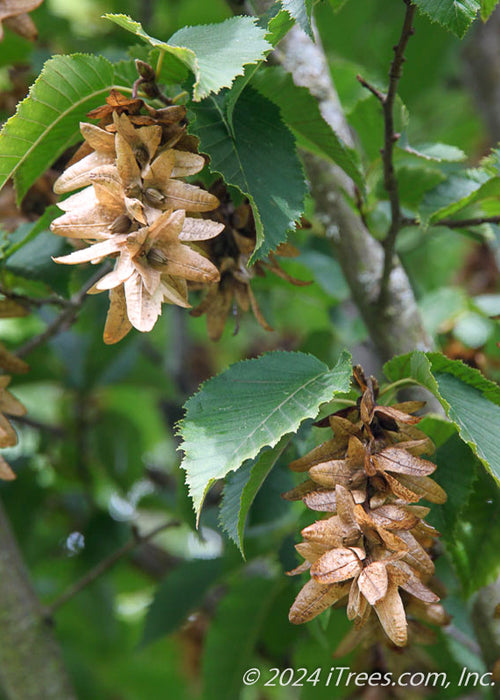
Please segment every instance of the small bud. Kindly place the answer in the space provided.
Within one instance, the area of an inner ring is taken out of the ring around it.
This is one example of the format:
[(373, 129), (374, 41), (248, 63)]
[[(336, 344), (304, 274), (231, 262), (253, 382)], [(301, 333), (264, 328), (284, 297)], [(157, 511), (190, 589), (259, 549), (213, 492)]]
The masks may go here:
[(150, 82), (154, 82), (156, 77), (154, 69), (147, 63), (139, 59), (135, 59), (135, 64), (137, 71), (141, 77), (145, 80)]

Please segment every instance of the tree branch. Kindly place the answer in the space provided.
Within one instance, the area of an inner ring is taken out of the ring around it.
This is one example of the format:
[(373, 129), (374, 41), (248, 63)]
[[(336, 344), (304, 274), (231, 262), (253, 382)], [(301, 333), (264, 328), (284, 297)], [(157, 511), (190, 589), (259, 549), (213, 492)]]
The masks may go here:
[(83, 285), (81, 289), (72, 296), (67, 306), (47, 327), (42, 333), (32, 338), (14, 353), (19, 357), (22, 358), (29, 354), (35, 349), (46, 342), (52, 337), (63, 331), (68, 329), (76, 320), (80, 309), (87, 293), (96, 283), (100, 279), (111, 269), (111, 263), (106, 263)]
[(13, 533), (7, 518), (0, 503), (0, 694), (10, 700), (75, 700), (75, 696), (65, 670), (60, 651), (51, 629), (44, 621), (41, 608), (23, 562)]
[(413, 23), (416, 7), (408, 0), (404, 0), (406, 7), (406, 11), (400, 38), (398, 43), (394, 48), (394, 58), (390, 67), (388, 91), (382, 102), (384, 118), (384, 146), (382, 150), (382, 155), (384, 174), (384, 186), (388, 194), (391, 208), (391, 224), (383, 243), (384, 253), (384, 264), (380, 286), (379, 301), (384, 302), (388, 292), (388, 283), (394, 260), (396, 238), (401, 228), (401, 212), (398, 185), (393, 162), (393, 156), (394, 146), (400, 136), (395, 132), (394, 117), (394, 108), (397, 91), (404, 61), (404, 53), (410, 37), (414, 32)]
[(170, 528), (179, 526), (181, 522), (175, 521), (170, 521), (159, 526), (142, 536), (135, 527), (132, 529), (133, 537), (124, 545), (103, 560), (81, 578), (73, 584), (65, 591), (51, 604), (44, 609), (44, 616), (47, 621), (51, 621), (55, 612), (64, 604), (75, 596), (111, 568), (122, 558), (138, 546), (147, 542), (163, 531)]

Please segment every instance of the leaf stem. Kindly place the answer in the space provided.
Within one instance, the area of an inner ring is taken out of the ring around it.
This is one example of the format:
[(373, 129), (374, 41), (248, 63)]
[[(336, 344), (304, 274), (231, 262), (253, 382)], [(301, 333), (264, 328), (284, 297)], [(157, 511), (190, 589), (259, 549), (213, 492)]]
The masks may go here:
[(165, 53), (165, 51), (160, 49), (158, 58), (155, 70), (155, 73), (156, 81), (159, 81), (161, 70), (163, 64)]
[(123, 557), (138, 546), (150, 540), (160, 533), (167, 529), (180, 526), (180, 521), (169, 521), (155, 528), (142, 536), (135, 525), (132, 529), (132, 538), (123, 546), (104, 559), (81, 578), (69, 587), (44, 610), (44, 618), (50, 622), (54, 614), (59, 608), (111, 568)]
[(381, 389), (379, 393), (379, 397), (391, 391), (396, 390), (402, 387), (407, 386), (420, 386), (419, 382), (413, 379), (408, 377), (409, 378), (403, 378), (387, 385), (382, 389)]

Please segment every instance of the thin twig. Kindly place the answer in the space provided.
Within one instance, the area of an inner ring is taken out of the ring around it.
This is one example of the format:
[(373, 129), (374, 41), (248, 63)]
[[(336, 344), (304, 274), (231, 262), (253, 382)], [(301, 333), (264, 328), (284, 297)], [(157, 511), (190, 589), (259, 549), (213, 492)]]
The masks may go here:
[(369, 90), (382, 104), (385, 102), (386, 96), (380, 91), (363, 78), (359, 73), (356, 78), (362, 86)]
[(6, 289), (0, 284), (0, 295), (6, 298), (17, 302), (21, 305), (29, 308), (33, 307), (38, 308), (48, 305), (53, 305), (65, 308), (71, 305), (71, 301), (57, 295), (53, 295), (49, 297), (39, 298), (30, 297), (26, 295), (16, 293)]
[(100, 279), (111, 269), (111, 264), (106, 263), (83, 285), (81, 289), (72, 296), (68, 305), (47, 327), (42, 333), (32, 338), (19, 348), (15, 354), (19, 357), (24, 357), (29, 354), (36, 348), (43, 344), (52, 337), (70, 327), (76, 320), (80, 309), (87, 293), (96, 283)]
[(445, 226), (452, 229), (459, 228), (463, 228), (475, 226), (488, 223), (495, 224), (500, 224), (500, 216), (492, 216), (490, 217), (480, 217), (458, 220), (444, 219), (434, 222), (432, 226)]
[(394, 108), (398, 85), (401, 77), (405, 50), (410, 37), (414, 33), (413, 21), (417, 6), (412, 5), (409, 0), (404, 0), (406, 7), (406, 12), (399, 42), (394, 48), (394, 56), (389, 73), (389, 87), (382, 103), (384, 118), (384, 146), (382, 150), (382, 155), (384, 174), (384, 186), (388, 194), (391, 208), (391, 223), (386, 237), (383, 242), (384, 252), (384, 263), (380, 286), (379, 301), (380, 306), (385, 306), (390, 275), (392, 270), (396, 239), (401, 228), (402, 222), (398, 185), (393, 162), (393, 149), (400, 135), (395, 132), (394, 117)]
[(28, 416), (15, 416), (5, 412), (5, 414), (9, 419), (9, 421), (32, 427), (41, 431), (51, 433), (56, 437), (63, 438), (67, 434), (65, 429), (61, 426), (49, 424), (32, 418)]
[(180, 526), (180, 521), (170, 521), (159, 526), (142, 536), (134, 526), (133, 531), (133, 537), (123, 546), (104, 559), (81, 578), (69, 587), (57, 598), (48, 606), (44, 610), (44, 617), (49, 623), (54, 614), (58, 609), (111, 568), (122, 558), (138, 546), (150, 540), (160, 533), (169, 528)]
[[(500, 224), (500, 215), (491, 216), (477, 217), (459, 220), (455, 219), (442, 219), (432, 222), (431, 227), (447, 227), (453, 229), (474, 227), (484, 224)], [(421, 222), (417, 218), (403, 217), (401, 219), (401, 227), (410, 226), (419, 226)]]

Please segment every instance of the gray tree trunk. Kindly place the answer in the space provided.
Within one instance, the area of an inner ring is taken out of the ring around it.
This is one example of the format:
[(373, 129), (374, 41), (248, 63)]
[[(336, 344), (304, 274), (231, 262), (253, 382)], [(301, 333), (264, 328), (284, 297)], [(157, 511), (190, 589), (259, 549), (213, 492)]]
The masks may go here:
[(14, 535), (3, 508), (0, 502), (0, 693), (8, 700), (72, 700), (76, 697), (73, 691), (62, 661), (60, 650), (50, 627), (43, 618), (41, 607), (20, 554)]

